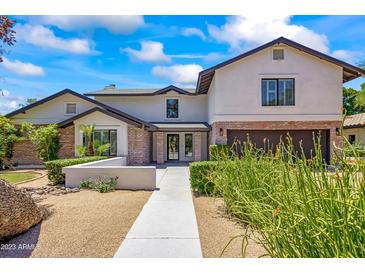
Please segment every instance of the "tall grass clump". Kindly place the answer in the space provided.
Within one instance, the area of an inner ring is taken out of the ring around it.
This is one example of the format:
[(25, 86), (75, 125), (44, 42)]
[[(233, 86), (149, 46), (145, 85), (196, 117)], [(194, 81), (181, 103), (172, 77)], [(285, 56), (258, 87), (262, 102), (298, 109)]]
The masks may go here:
[(313, 157), (309, 159), (304, 156), (303, 150), (299, 153), (295, 151), (289, 136), (286, 143), (282, 142), (273, 150), (269, 148), (265, 151), (258, 149), (248, 140), (242, 143), (236, 143), (236, 154), (231, 161), (222, 161), (220, 170), (214, 174), (214, 186), (223, 198), (229, 211), (237, 217), (248, 224), (250, 228), (259, 233), (258, 240), (265, 248), (271, 257), (319, 257), (323, 258), (336, 257), (365, 257), (365, 184), (364, 180), (365, 166), (354, 151), (356, 160), (350, 164), (343, 153), (336, 152), (337, 167), (329, 169), (323, 159), (318, 140)]

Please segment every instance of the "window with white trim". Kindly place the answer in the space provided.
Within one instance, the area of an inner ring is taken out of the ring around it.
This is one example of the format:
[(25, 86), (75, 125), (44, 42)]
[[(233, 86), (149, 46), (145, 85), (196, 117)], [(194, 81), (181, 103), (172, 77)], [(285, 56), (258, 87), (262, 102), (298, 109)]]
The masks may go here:
[(65, 110), (66, 114), (76, 114), (77, 112), (77, 104), (75, 103), (66, 103), (66, 105)]
[(295, 86), (294, 79), (289, 78), (287, 79), (282, 78), (280, 79), (262, 79), (261, 87), (262, 89), (262, 106), (290, 106), (295, 104)]
[(276, 48), (277, 49), (273, 49), (273, 60), (277, 61), (280, 60), (284, 60), (284, 49)]

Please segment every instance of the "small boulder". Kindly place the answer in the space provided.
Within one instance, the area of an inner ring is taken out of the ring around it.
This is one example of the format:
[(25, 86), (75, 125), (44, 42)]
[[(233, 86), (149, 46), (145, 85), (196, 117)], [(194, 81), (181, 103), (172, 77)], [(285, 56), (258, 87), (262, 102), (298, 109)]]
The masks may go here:
[(0, 179), (0, 239), (18, 234), (24, 232), (41, 221), (45, 213), (43, 209), (38, 206), (31, 197), (31, 196), (25, 193), (16, 187), (13, 186)]

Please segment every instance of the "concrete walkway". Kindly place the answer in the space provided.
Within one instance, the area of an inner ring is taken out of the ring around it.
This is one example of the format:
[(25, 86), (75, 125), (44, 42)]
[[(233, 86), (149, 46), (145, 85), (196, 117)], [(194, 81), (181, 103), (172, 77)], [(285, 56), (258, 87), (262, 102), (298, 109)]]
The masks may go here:
[(192, 200), (189, 182), (188, 167), (168, 167), (164, 169), (157, 170), (157, 187), (161, 189), (154, 191), (149, 200), (145, 205), (114, 257), (135, 258), (146, 258), (150, 257), (161, 258), (180, 258), (185, 257), (189, 258), (196, 257), (201, 258), (202, 255), (198, 230), (193, 202)]

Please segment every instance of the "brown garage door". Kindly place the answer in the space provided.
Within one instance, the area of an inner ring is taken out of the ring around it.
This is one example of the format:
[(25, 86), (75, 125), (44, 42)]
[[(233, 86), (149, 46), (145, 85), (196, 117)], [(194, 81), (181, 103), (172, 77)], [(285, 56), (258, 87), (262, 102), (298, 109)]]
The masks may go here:
[[(309, 159), (312, 150), (314, 154), (313, 132), (316, 136), (320, 136), (322, 153), (324, 160), (329, 161), (329, 130), (288, 130), (290, 131), (284, 130), (227, 130), (228, 145), (232, 145), (236, 139), (242, 141), (246, 141), (248, 136), (253, 143), (259, 148), (264, 148), (264, 139), (269, 140), (269, 143), (275, 148), (276, 144), (280, 143), (280, 137), (285, 140), (288, 132), (292, 138), (295, 150), (300, 152), (300, 142), (302, 139), (302, 146), (306, 156)], [(266, 145), (267, 148), (267, 142)]]

